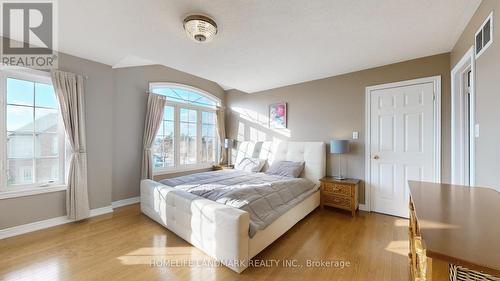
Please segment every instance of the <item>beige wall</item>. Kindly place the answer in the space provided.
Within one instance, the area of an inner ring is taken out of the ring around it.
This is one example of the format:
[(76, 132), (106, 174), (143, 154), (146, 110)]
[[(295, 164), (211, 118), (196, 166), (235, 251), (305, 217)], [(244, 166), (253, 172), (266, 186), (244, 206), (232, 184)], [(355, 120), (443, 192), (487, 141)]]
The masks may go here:
[[(234, 138), (238, 138), (238, 130), (245, 126), (246, 140), (259, 134), (264, 135), (267, 140), (278, 139), (297, 141), (319, 141), (328, 142), (333, 138), (351, 138), (353, 130), (360, 132), (359, 139), (352, 141), (352, 152), (347, 156), (348, 162), (348, 176), (363, 179), (364, 175), (364, 124), (365, 88), (368, 86), (418, 78), (441, 75), (442, 79), (442, 181), (449, 181), (450, 177), (450, 70), (450, 57), (448, 53), (394, 64), (347, 74), (288, 86), (251, 94), (247, 94), (234, 90), (227, 91), (227, 107), (230, 109), (226, 119), (228, 135)], [(274, 131), (267, 128), (268, 105), (274, 103), (283, 101), (288, 103), (288, 130)], [(332, 158), (328, 154), (327, 159), (327, 174), (332, 174), (332, 168), (337, 169)], [(361, 191), (360, 201), (364, 203), (364, 192)]]
[(476, 121), (480, 128), (480, 136), (476, 140), (476, 185), (496, 188), (500, 192), (500, 110), (498, 109), (500, 104), (500, 48), (498, 44), (500, 37), (499, 19), (497, 15), (500, 11), (500, 1), (496, 0), (483, 0), (481, 4), (468, 24), (451, 52), (451, 68), (453, 68), (463, 55), (474, 43), (474, 34), (489, 14), (494, 10), (494, 24), (493, 43), (476, 61)]
[[(148, 86), (148, 82), (174, 82), (186, 84), (202, 89), (219, 97), (224, 103), (225, 93), (216, 83), (166, 67), (157, 65), (153, 66), (135, 67), (114, 70), (110, 66), (64, 54), (59, 54), (59, 69), (89, 76), (85, 82), (88, 167), (88, 175), (89, 201), (91, 209), (110, 206), (113, 201), (139, 196), (139, 187), (143, 128)], [(56, 192), (38, 195), (0, 200), (0, 229), (48, 219), (65, 215), (65, 192)]]
[[(90, 79), (86, 80), (87, 132), (89, 167), (89, 194), (91, 208), (109, 206), (111, 202), (139, 195), (140, 162), (143, 122), (147, 95), (143, 94), (148, 87), (148, 83), (161, 81), (183, 83), (197, 87), (221, 97), (229, 109), (226, 117), (228, 135), (237, 138), (239, 125), (244, 124), (246, 137), (260, 134), (270, 141), (274, 138), (301, 141), (328, 141), (332, 138), (350, 138), (352, 131), (360, 131), (360, 138), (353, 142), (353, 150), (348, 157), (348, 176), (362, 179), (364, 175), (364, 96), (366, 86), (437, 75), (442, 75), (442, 180), (446, 182), (450, 180), (450, 70), (473, 43), (473, 37), (477, 28), (492, 10), (500, 10), (500, 1), (484, 0), (450, 54), (443, 54), (274, 89), (252, 94), (231, 90), (226, 93), (215, 83), (163, 66), (150, 66), (113, 69), (109, 66), (60, 53), (60, 69), (87, 75)], [(477, 97), (477, 120), (481, 127), (481, 135), (477, 142), (477, 184), (498, 187), (500, 183), (499, 163), (500, 155), (500, 124), (498, 85), (500, 80), (500, 48), (496, 47), (499, 31), (495, 27), (494, 44), (476, 61)], [(0, 200), (0, 229), (65, 215), (64, 191), (40, 195)], [(282, 101), (288, 102), (289, 129), (285, 131), (273, 131), (266, 128), (268, 104)], [(333, 161), (328, 154), (327, 173), (332, 175)], [(364, 202), (364, 193), (360, 199)]]
[[(60, 53), (59, 58), (59, 69), (89, 76), (84, 87), (86, 99), (86, 119), (88, 163), (88, 181), (89, 203), (91, 208), (109, 206), (111, 202), (112, 178), (112, 161), (113, 131), (109, 128), (113, 128), (113, 109), (114, 105), (113, 70), (110, 66)], [(0, 229), (65, 215), (65, 192), (56, 192), (39, 195), (0, 200)]]
[(142, 148), (142, 141), (145, 111), (146, 107), (147, 97), (145, 93), (148, 89), (149, 82), (172, 82), (190, 85), (199, 88), (220, 97), (224, 104), (225, 96), (223, 89), (216, 83), (166, 67), (158, 65), (153, 66), (133, 67), (120, 69), (116, 69), (114, 73), (115, 80), (116, 100), (114, 114), (114, 154), (113, 177), (114, 187), (112, 197), (113, 201), (139, 196), (140, 171)]

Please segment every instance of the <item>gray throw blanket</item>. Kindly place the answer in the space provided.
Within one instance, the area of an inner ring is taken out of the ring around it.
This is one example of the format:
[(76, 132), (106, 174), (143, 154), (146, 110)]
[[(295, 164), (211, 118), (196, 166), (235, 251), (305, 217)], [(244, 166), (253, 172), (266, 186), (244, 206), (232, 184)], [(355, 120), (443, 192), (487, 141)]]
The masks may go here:
[(189, 192), (213, 201), (224, 204), (247, 211), (250, 215), (250, 221), (249, 236), (253, 237), (257, 230), (261, 230), (265, 228), (287, 211), (295, 206), (317, 190), (314, 183), (308, 179), (300, 178), (294, 178), (235, 170), (220, 171), (199, 173), (170, 179), (162, 180), (161, 183), (182, 190)]

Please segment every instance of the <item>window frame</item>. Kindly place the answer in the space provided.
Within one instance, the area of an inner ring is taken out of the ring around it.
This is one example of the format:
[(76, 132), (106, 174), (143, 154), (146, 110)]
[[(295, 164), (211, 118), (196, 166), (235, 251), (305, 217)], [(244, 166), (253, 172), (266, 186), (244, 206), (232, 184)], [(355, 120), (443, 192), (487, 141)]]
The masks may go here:
[[(212, 162), (201, 162), (202, 156), (202, 112), (210, 112), (216, 114), (217, 107), (221, 106), (221, 99), (205, 91), (195, 87), (178, 83), (162, 82), (151, 82), (149, 85), (149, 93), (154, 93), (154, 89), (159, 87), (166, 88), (178, 88), (184, 90), (193, 92), (211, 100), (215, 102), (216, 104), (214, 108), (208, 106), (196, 105), (187, 102), (185, 103), (167, 99), (165, 106), (170, 106), (174, 108), (174, 166), (157, 168), (153, 166), (153, 175), (159, 175), (204, 169), (212, 167), (217, 161), (220, 155), (220, 148), (218, 136), (215, 137), (215, 160)], [(196, 110), (197, 114), (196, 125), (196, 159), (197, 159), (195, 164), (188, 164), (180, 165), (180, 109), (182, 108)], [(215, 130), (217, 130), (217, 122), (215, 125)]]
[[(0, 66), (0, 134), (3, 134), (0, 138), (0, 155), (4, 155), (0, 160), (0, 199), (12, 198), (65, 190), (67, 189), (66, 176), (66, 140), (64, 126), (61, 113), (58, 117), (58, 123), (59, 129), (57, 133), (58, 139), (59, 178), (58, 182), (48, 183), (37, 183), (22, 185), (7, 186), (7, 140), (6, 135), (7, 131), (7, 79), (10, 78), (52, 85), (52, 81), (50, 72), (18, 67), (6, 66)], [(36, 171), (32, 175), (36, 179)], [(36, 154), (32, 155), (36, 160)], [(32, 169), (36, 170), (36, 165)], [(34, 140), (34, 146), (37, 144)]]

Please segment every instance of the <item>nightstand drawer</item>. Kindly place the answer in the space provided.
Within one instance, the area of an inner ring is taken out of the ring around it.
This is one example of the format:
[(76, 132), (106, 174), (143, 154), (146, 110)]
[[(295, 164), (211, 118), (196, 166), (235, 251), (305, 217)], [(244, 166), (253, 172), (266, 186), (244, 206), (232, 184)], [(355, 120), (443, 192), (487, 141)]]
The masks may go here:
[(321, 202), (320, 202), (322, 209), (324, 205), (334, 207), (351, 211), (351, 215), (354, 216), (358, 207), (359, 180), (355, 179), (347, 179), (339, 180), (332, 177), (325, 177), (320, 180), (321, 182)]
[(351, 190), (352, 188), (348, 185), (339, 184), (335, 183), (323, 183), (324, 185), (324, 189), (322, 190), (326, 193), (330, 193), (338, 195), (349, 196), (351, 196)]
[(325, 195), (321, 198), (323, 199), (323, 204), (328, 205), (332, 205), (336, 207), (351, 209), (351, 198), (342, 196), (333, 195), (327, 194), (323, 194)]

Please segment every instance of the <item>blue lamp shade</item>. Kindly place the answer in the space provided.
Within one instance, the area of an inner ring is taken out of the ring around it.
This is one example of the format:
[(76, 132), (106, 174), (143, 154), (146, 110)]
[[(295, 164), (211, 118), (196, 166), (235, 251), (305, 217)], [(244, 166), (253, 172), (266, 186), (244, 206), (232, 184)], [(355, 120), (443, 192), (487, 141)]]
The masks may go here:
[(334, 139), (336, 140), (331, 140), (330, 147), (330, 153), (333, 154), (340, 154), (347, 153), (350, 151), (349, 142), (348, 140), (338, 140)]

